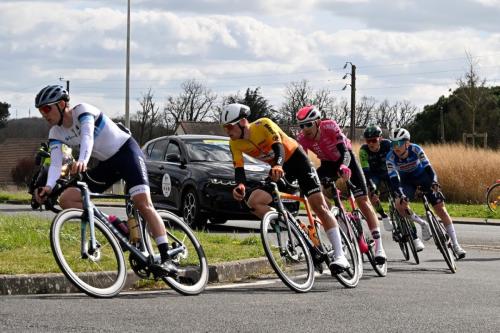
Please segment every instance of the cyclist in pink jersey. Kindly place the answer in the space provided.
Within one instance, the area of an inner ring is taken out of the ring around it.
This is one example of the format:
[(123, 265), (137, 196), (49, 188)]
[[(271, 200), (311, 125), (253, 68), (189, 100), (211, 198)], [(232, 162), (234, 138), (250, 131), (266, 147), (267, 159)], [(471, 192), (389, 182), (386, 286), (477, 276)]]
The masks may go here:
[(356, 202), (366, 219), (375, 243), (375, 259), (378, 264), (383, 264), (386, 260), (386, 255), (382, 243), (378, 218), (373, 207), (368, 199), (368, 192), (366, 183), (363, 172), (352, 151), (351, 143), (334, 120), (320, 120), (321, 116), (320, 111), (315, 107), (310, 105), (302, 108), (296, 113), (296, 118), (301, 130), (296, 140), (303, 146), (306, 151), (310, 150), (315, 153), (321, 162), (321, 166), (317, 170), (320, 179), (327, 177), (335, 179), (342, 177), (345, 181), (349, 180), (356, 187), (352, 189)]

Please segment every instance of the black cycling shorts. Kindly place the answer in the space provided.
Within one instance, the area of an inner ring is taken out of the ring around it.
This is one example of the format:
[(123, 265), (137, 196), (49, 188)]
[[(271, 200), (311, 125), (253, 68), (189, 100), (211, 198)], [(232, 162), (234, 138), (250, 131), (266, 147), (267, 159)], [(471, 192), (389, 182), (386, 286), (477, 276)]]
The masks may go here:
[(298, 181), (301, 192), (307, 197), (315, 193), (322, 192), (318, 175), (314, 167), (309, 159), (303, 149), (299, 146), (287, 161), (284, 163), (283, 168), (286, 178), (289, 182)]
[[(351, 171), (351, 176), (350, 181), (356, 188), (352, 190), (353, 194), (355, 198), (362, 196), (367, 195), (368, 192), (365, 178), (361, 168), (354, 155), (352, 150), (347, 150), (351, 158), (348, 166)], [(328, 177), (336, 180), (339, 178), (338, 174), (342, 161), (327, 161), (321, 160), (321, 166), (317, 170), (320, 179)]]
[[(90, 191), (96, 193), (102, 193), (118, 181), (122, 179), (126, 182), (127, 188), (131, 189), (137, 186), (147, 186), (149, 189), (149, 184), (144, 155), (136, 141), (131, 137), (126, 141), (114, 155), (105, 161), (101, 161), (93, 168), (88, 171), (88, 176), (92, 179), (87, 181)], [(91, 180), (102, 183), (97, 184)]]

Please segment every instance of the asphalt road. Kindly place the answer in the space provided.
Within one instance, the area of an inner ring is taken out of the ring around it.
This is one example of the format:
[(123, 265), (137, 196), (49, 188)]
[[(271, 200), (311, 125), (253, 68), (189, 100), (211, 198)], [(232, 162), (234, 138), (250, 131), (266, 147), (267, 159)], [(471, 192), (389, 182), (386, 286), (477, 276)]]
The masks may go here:
[[(357, 288), (345, 289), (327, 274), (317, 277), (313, 290), (306, 294), (297, 294), (288, 290), (274, 275), (238, 284), (212, 285), (201, 295), (194, 297), (181, 296), (172, 291), (124, 293), (113, 299), (106, 300), (94, 299), (80, 295), (0, 296), (0, 332), (43, 331), (57, 332), (76, 331), (170, 331), (179, 330), (191, 332), (304, 332), (359, 331), (394, 332), (412, 331), (443, 332), (498, 332), (500, 325), (500, 283), (500, 229), (496, 225), (456, 225), (459, 238), (468, 252), (467, 258), (458, 263), (458, 273), (450, 274), (440, 254), (431, 242), (426, 242), (426, 249), (420, 253), (421, 263), (417, 265), (403, 261), (398, 247), (384, 234), (385, 245), (389, 260), (388, 277), (378, 278), (367, 263), (365, 272)], [(250, 231), (240, 225), (258, 228), (258, 221), (231, 221), (229, 225), (215, 226), (214, 231), (227, 232)]]

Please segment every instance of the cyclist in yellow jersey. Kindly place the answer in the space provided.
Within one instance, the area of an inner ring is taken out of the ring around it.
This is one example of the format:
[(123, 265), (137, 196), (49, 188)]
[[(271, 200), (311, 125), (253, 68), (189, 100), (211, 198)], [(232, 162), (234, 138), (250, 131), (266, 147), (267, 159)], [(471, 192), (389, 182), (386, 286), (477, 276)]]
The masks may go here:
[(246, 199), (246, 203), (257, 217), (261, 218), (272, 209), (269, 205), (273, 202), (271, 195), (263, 189), (255, 189), (250, 193), (246, 193), (246, 180), (244, 166), (243, 153), (247, 154), (271, 165), (270, 176), (275, 182), (286, 174), (288, 181), (297, 180), (301, 190), (307, 197), (312, 209), (322, 222), (329, 239), (333, 246), (336, 255), (329, 266), (332, 273), (341, 271), (350, 267), (342, 248), (340, 232), (336, 219), (331, 213), (321, 191), (319, 179), (315, 169), (305, 153), (295, 140), (289, 137), (271, 120), (267, 118), (262, 118), (250, 123), (247, 118), (250, 114), (250, 108), (245, 105), (234, 103), (225, 106), (221, 115), (220, 121), (230, 139), (230, 146), (234, 161), (236, 186), (233, 191), (233, 196), (238, 202)]

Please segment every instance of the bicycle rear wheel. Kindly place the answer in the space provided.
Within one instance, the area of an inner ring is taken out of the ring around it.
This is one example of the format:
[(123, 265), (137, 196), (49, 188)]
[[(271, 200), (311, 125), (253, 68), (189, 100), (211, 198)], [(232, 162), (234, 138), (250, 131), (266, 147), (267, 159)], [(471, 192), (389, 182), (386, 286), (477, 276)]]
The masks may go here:
[[(66, 277), (80, 290), (90, 296), (97, 297), (112, 297), (119, 293), (123, 287), (127, 278), (125, 259), (118, 241), (107, 227), (98, 218), (94, 216), (95, 236), (98, 248), (94, 253), (88, 254), (86, 258), (82, 258), (81, 249), (82, 236), (81, 236), (83, 211), (79, 209), (67, 209), (59, 213), (52, 222), (50, 235), (51, 249), (58, 265)], [(85, 237), (86, 241), (85, 248), (89, 249), (90, 235), (90, 228), (88, 220), (85, 227), (86, 232)]]
[(281, 218), (277, 212), (271, 211), (264, 216), (261, 223), (261, 238), (265, 252), (273, 269), (283, 282), (291, 289), (297, 292), (307, 292), (312, 288), (314, 281), (314, 267), (312, 257), (307, 245), (297, 229), (292, 223), (288, 223)]
[(438, 221), (434, 214), (429, 210), (427, 210), (427, 217), (435, 243), (437, 247), (443, 256), (448, 267), (452, 273), (456, 273), (456, 269), (455, 256), (454, 252), (452, 248), (451, 242), (442, 223)]
[(356, 287), (363, 273), (363, 262), (362, 255), (360, 251), (356, 236), (347, 221), (344, 220), (342, 216), (337, 216), (337, 219), (341, 235), (343, 250), (350, 265), (350, 268), (342, 272), (334, 274), (338, 281), (344, 286), (348, 288), (352, 288)]
[(185, 295), (196, 295), (202, 292), (205, 288), (208, 282), (208, 277), (209, 273), (207, 260), (203, 249), (194, 232), (176, 215), (170, 212), (158, 209), (158, 213), (162, 219), (166, 229), (170, 249), (183, 249), (173, 256), (173, 263), (178, 267), (178, 273), (172, 277), (163, 277), (164, 282), (179, 293)]
[(498, 210), (498, 206), (500, 206), (500, 183), (496, 183), (488, 189), (486, 199), (488, 207), (492, 212), (496, 212), (500, 210)]

